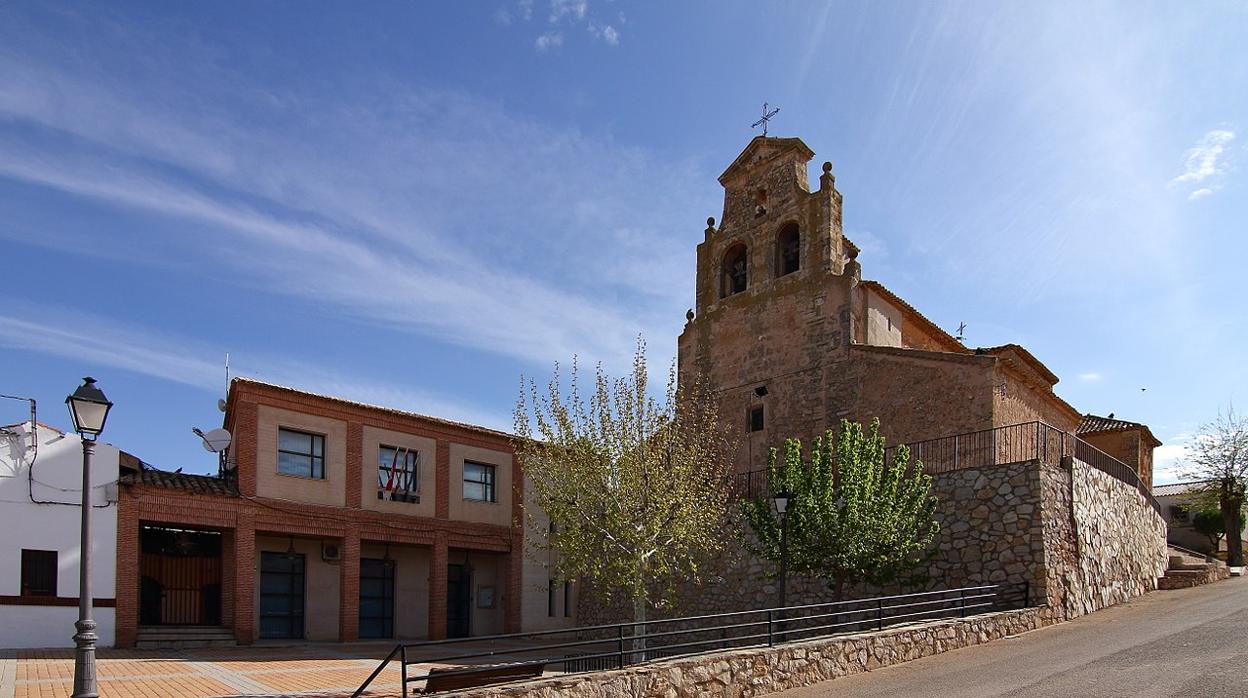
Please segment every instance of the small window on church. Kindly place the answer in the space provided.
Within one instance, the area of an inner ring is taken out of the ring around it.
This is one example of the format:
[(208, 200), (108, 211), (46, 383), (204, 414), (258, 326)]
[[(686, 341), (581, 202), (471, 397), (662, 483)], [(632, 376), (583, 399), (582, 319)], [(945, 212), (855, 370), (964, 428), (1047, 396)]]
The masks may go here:
[(751, 408), (749, 415), (749, 429), (752, 433), (764, 430), (764, 409), (761, 405)]
[(800, 233), (797, 224), (790, 224), (783, 229), (777, 237), (777, 276), (783, 276), (798, 271), (800, 267)]
[(746, 290), (748, 282), (748, 257), (745, 245), (739, 244), (730, 249), (725, 255), (723, 264), (721, 297), (726, 297)]

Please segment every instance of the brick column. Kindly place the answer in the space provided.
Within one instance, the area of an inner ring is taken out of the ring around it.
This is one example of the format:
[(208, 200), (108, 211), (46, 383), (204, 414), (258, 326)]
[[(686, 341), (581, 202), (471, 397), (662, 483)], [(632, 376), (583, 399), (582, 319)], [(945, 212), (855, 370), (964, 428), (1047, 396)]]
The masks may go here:
[(436, 475), (435, 492), (435, 517), (441, 519), (447, 519), (449, 515), (450, 473), (450, 443), (439, 439), (436, 443), (436, 462), (435, 471)]
[(236, 641), (241, 645), (251, 645), (255, 638), (255, 591), (259, 573), (257, 568), (256, 537), (254, 513), (247, 511), (239, 513), (238, 520), (234, 531), (233, 552), (234, 590), (233, 599), (234, 615), (233, 622)]
[[(341, 541), (340, 582), (340, 622), (339, 641), (350, 642), (358, 639), (360, 568), (361, 545), (358, 524), (347, 524)], [(357, 477), (356, 493), (358, 498), (359, 490)]]
[[(347, 425), (345, 457), (345, 504), (347, 508), (358, 509), (362, 507), (361, 495), (362, 485), (363, 453), (363, 424), (351, 420)], [(376, 454), (372, 456), (375, 462)]]
[(128, 487), (122, 487), (118, 499), (115, 585), (114, 594), (116, 603), (115, 612), (115, 643), (117, 647), (133, 647), (136, 641), (139, 620), (140, 558), (140, 530), (138, 516), (138, 503)]
[(232, 627), (234, 618), (235, 572), (236, 563), (234, 542), (236, 530), (227, 530), (222, 534), (221, 565), (221, 626)]
[(511, 539), (511, 549), (507, 556), (507, 575), (504, 590), (504, 633), (514, 633), (521, 632), (522, 617), (521, 613), (523, 598), (522, 579), (524, 558), (523, 549), (524, 541), (522, 528), (513, 528)]
[(244, 496), (255, 496), (257, 485), (257, 446), (258, 410), (255, 402), (245, 402), (240, 399), (235, 409), (234, 431), (235, 439), (231, 446), (231, 455), (235, 460), (239, 491)]
[(431, 557), (430, 568), (429, 603), (429, 624), (428, 635), (430, 640), (441, 640), (447, 637), (447, 596), (449, 552), (446, 531), (437, 531)]

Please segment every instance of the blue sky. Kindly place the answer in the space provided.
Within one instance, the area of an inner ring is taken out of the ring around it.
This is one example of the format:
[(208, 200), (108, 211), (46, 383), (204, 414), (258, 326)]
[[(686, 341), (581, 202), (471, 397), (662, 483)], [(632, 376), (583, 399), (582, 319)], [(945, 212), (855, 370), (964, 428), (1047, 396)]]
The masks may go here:
[[(469, 3), (0, 4), (0, 392), (37, 397), (42, 421), (66, 425), (63, 398), (91, 373), (116, 404), (106, 438), (161, 468), (213, 469), (189, 427), (218, 425), (226, 351), (237, 374), (507, 429), (521, 373), (542, 375), (573, 354), (624, 369), (636, 334), (645, 333), (656, 366), (669, 362), (693, 291), (694, 247), (722, 202), (716, 177), (747, 143), (763, 100), (781, 107), (771, 133), (799, 136), (835, 167), (848, 233), (863, 249), (864, 276), (882, 281), (948, 330), (965, 321), (969, 346), (1021, 342), (1063, 379), (1056, 390), (1079, 409), (1148, 422), (1163, 441), (1162, 461), (1171, 462), (1195, 427), (1245, 390), (1244, 262), (1248, 257), (1248, 94), (1248, 3), (916, 3), (503, 1)], [(23, 418), (21, 403), (0, 404), (4, 422)]]

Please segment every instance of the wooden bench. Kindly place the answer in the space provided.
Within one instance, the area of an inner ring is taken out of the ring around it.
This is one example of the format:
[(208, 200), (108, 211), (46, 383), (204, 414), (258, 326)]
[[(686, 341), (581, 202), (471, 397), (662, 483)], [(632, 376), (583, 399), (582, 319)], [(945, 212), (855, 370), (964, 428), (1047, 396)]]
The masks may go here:
[(468, 673), (457, 673), (474, 667), (444, 668), (434, 668), (429, 670), (422, 693), (433, 693), (457, 690), (513, 681), (536, 678), (544, 673), (545, 663), (528, 663), (479, 669)]

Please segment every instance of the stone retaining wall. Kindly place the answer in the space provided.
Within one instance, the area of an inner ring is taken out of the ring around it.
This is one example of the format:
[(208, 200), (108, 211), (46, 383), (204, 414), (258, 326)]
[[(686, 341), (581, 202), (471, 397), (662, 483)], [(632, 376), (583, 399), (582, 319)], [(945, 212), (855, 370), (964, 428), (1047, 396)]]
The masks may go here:
[[(1078, 461), (1068, 459), (1060, 465), (1028, 461), (935, 474), (933, 491), (940, 501), (936, 515), (941, 527), (933, 557), (911, 582), (883, 588), (859, 585), (846, 590), (846, 599), (998, 583), (1020, 606), (1025, 589), (1031, 603), (1048, 605), (1056, 614), (1069, 619), (1153, 590), (1166, 568), (1165, 523), (1134, 487)], [(652, 612), (652, 619), (765, 608), (778, 605), (775, 565), (752, 555), (742, 543), (733, 543), (728, 551), (704, 568), (704, 583), (682, 585), (673, 606)], [(604, 606), (593, 593), (582, 593), (578, 619), (580, 625), (630, 621), (630, 610), (620, 605)], [(824, 581), (790, 574), (787, 599), (790, 605), (826, 602), (834, 597)]]
[[(845, 598), (855, 598), (1001, 583), (1021, 607), (1025, 583), (1032, 600), (1042, 599), (1048, 582), (1045, 574), (1040, 472), (1035, 461), (935, 474), (932, 490), (940, 502), (935, 517), (940, 526), (933, 557), (910, 583), (879, 587), (862, 584), (846, 588)], [(733, 542), (726, 553), (704, 568), (703, 584), (680, 586), (674, 606), (652, 613), (653, 618), (688, 616), (773, 607), (779, 604), (775, 565), (752, 555), (744, 544)], [(582, 594), (578, 620), (581, 626), (629, 621), (631, 610), (623, 605), (606, 606), (592, 593)], [(826, 581), (789, 574), (787, 602), (794, 605), (834, 601)]]
[(1158, 578), (1165, 574), (1168, 560), (1165, 522), (1137, 489), (1106, 473), (1074, 459), (1067, 467), (1043, 466), (1041, 470), (1045, 507), (1044, 527), (1047, 598), (1049, 605), (1066, 618), (1072, 618), (1119, 603), (1157, 588)]
[(453, 695), (502, 698), (690, 698), (697, 696), (733, 698), (762, 695), (846, 676), (1014, 635), (1050, 624), (1052, 619), (1040, 609), (1032, 608), (908, 626), (865, 634), (840, 636), (773, 647), (719, 653), (655, 663), (621, 670), (566, 676), (517, 685), (477, 689)]

